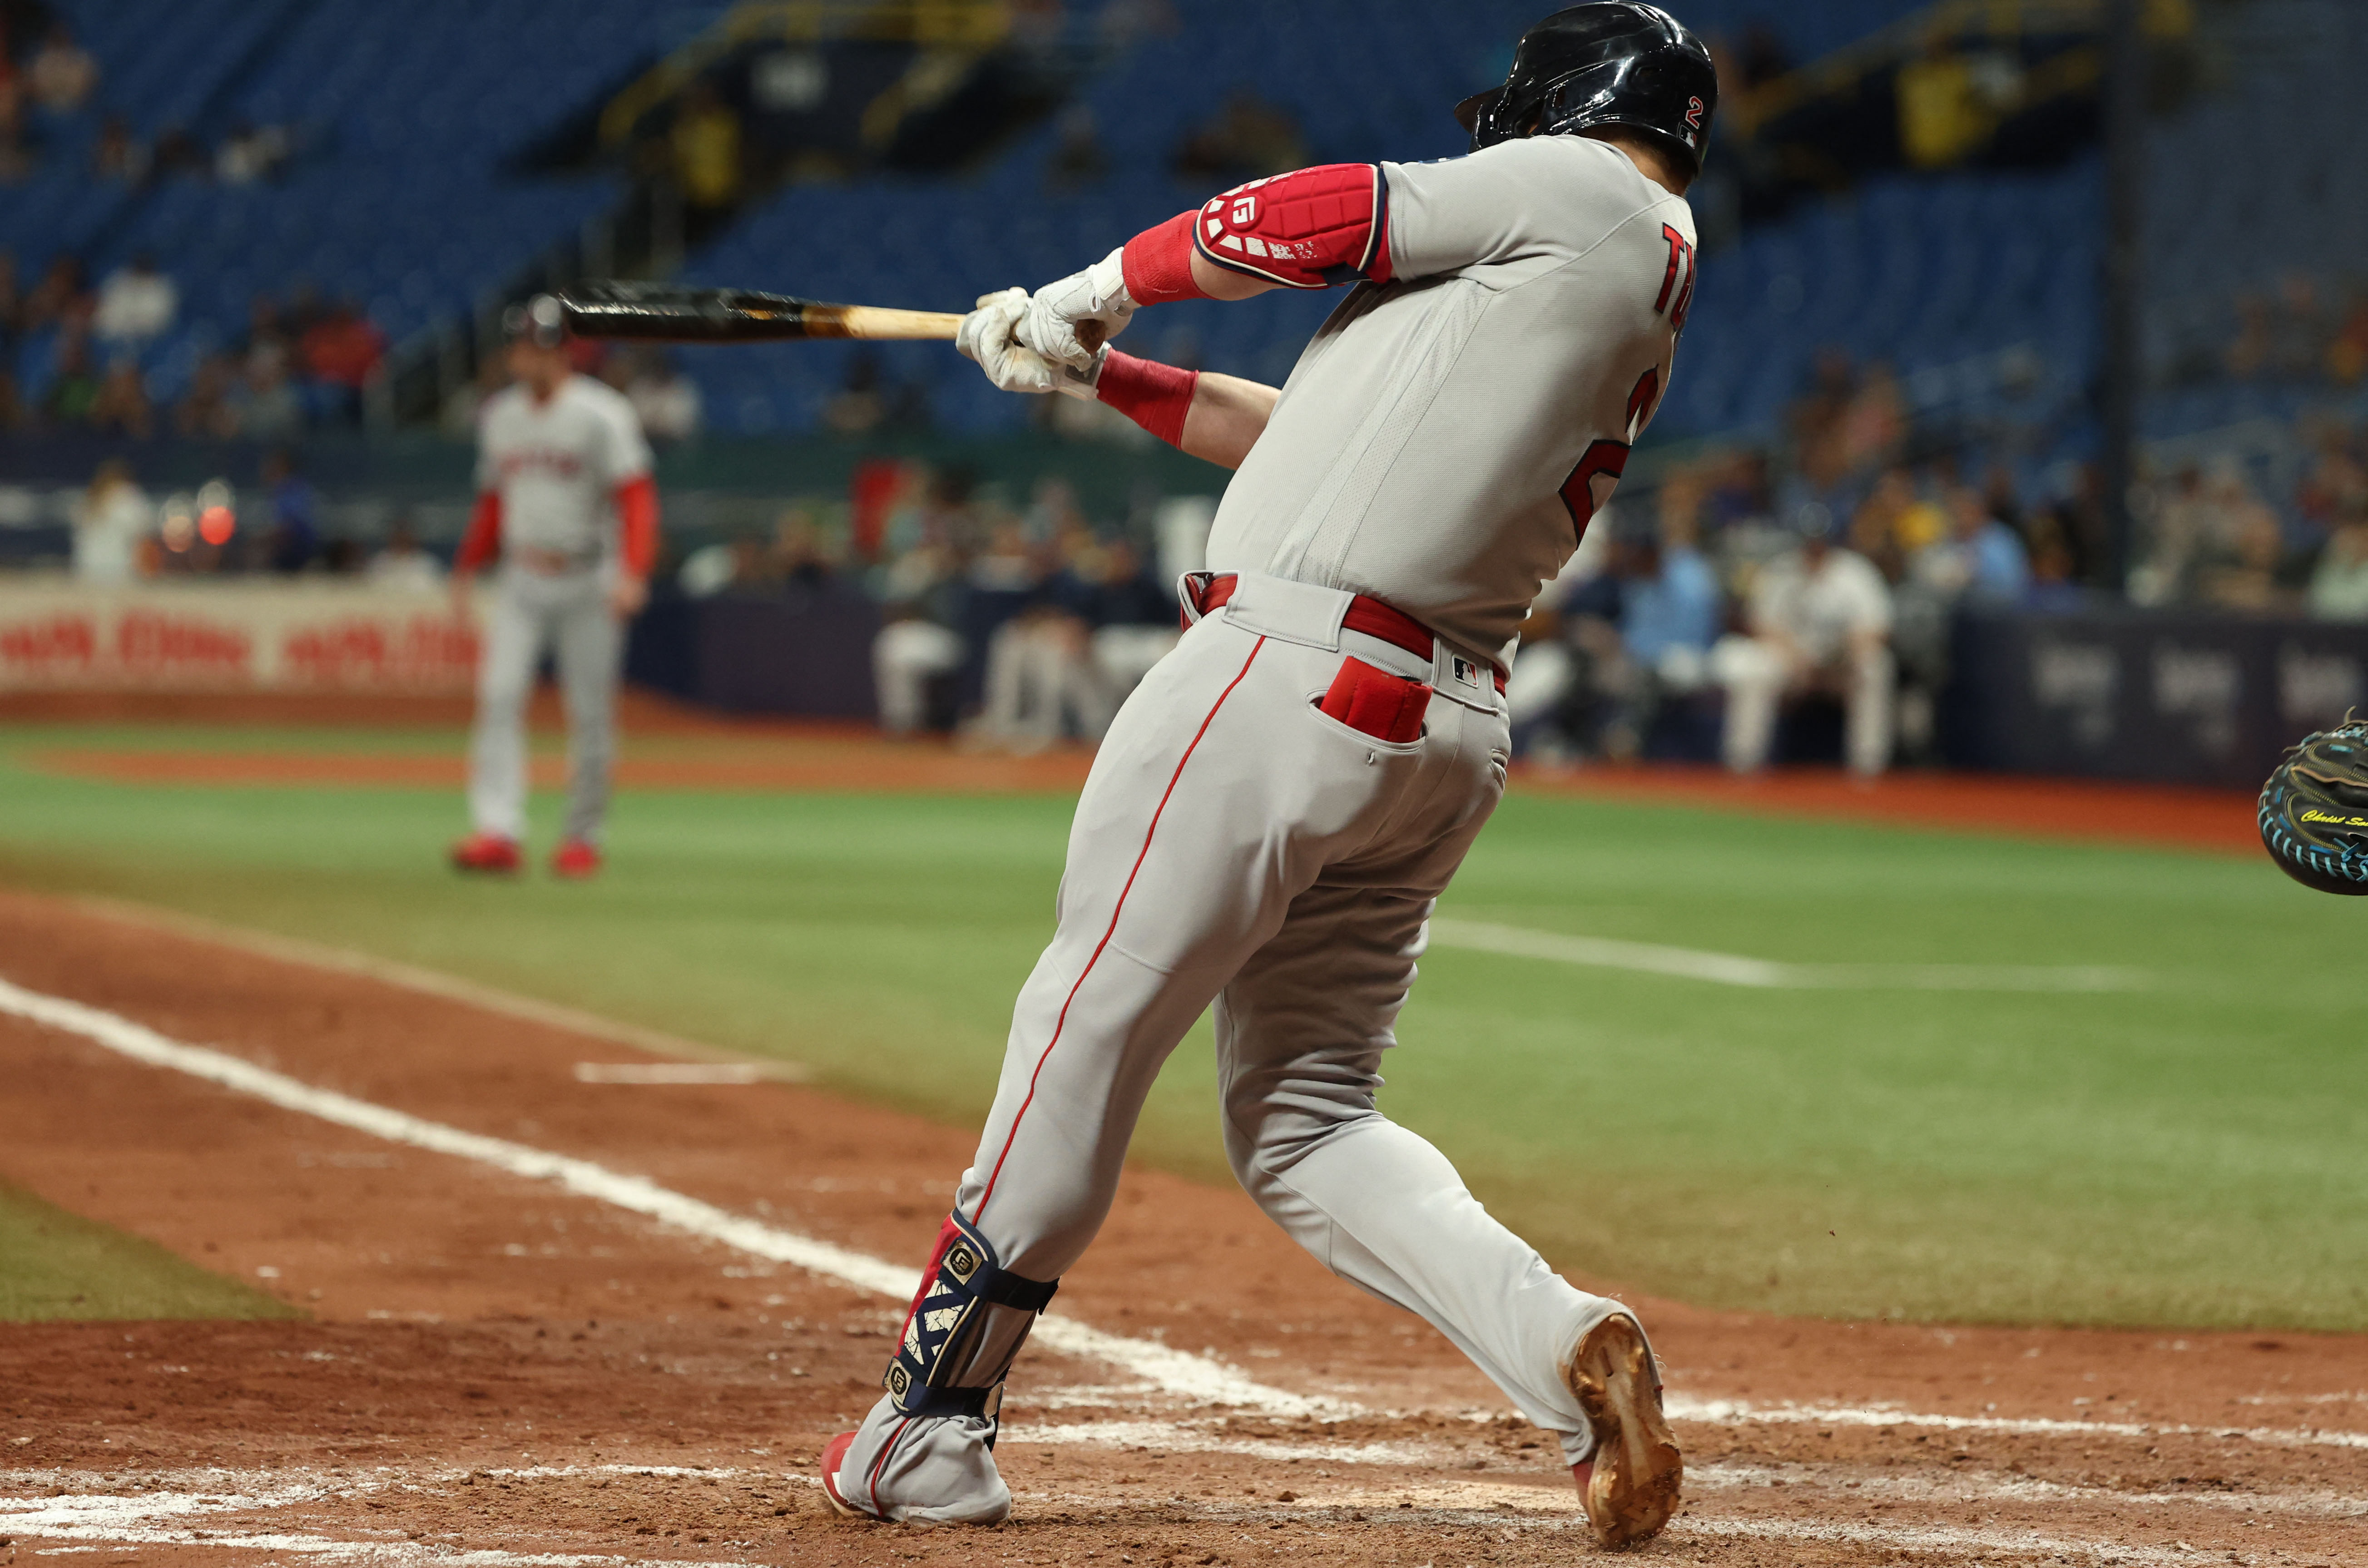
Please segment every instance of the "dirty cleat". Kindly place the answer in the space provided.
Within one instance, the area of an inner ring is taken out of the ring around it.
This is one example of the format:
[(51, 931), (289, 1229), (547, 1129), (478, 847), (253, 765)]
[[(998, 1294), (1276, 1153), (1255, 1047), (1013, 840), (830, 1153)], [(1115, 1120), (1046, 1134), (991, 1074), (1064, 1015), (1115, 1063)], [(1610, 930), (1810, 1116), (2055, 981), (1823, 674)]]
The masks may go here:
[(858, 1507), (843, 1498), (837, 1483), (837, 1474), (858, 1435), (854, 1430), (837, 1435), (825, 1444), (817, 1466), (825, 1497), (834, 1511), (843, 1516), (874, 1518), (878, 1517)]
[(1683, 1462), (1665, 1415), (1649, 1348), (1634, 1318), (1614, 1313), (1582, 1336), (1564, 1372), (1588, 1421), (1596, 1443), (1591, 1459), (1572, 1467), (1589, 1525), (1600, 1545), (1615, 1549), (1640, 1544), (1658, 1533), (1676, 1511), (1680, 1498)]
[(507, 874), (518, 872), (522, 863), (519, 846), (515, 840), (491, 834), (474, 833), (454, 845), (450, 853), (451, 865), (461, 871)]
[(597, 847), (588, 842), (578, 839), (568, 839), (561, 844), (555, 851), (551, 861), (551, 871), (555, 876), (566, 879), (585, 879), (595, 875), (601, 868), (601, 857)]

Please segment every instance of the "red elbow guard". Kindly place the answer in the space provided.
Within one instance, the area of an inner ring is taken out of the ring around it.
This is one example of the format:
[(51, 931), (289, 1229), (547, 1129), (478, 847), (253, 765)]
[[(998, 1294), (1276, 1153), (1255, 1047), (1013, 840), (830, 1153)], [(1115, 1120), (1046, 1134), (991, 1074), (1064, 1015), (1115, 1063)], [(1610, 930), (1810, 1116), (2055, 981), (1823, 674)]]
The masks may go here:
[(1186, 419), (1197, 387), (1198, 372), (1138, 358), (1112, 349), (1108, 355), (1096, 386), (1099, 401), (1118, 410), (1154, 436), (1180, 449)]
[(1388, 243), (1387, 182), (1378, 165), (1352, 164), (1322, 165), (1247, 183), (1210, 201), (1196, 216), (1192, 240), (1199, 254), (1215, 265), (1292, 288), (1316, 290), (1362, 278), (1384, 283), (1392, 277)]

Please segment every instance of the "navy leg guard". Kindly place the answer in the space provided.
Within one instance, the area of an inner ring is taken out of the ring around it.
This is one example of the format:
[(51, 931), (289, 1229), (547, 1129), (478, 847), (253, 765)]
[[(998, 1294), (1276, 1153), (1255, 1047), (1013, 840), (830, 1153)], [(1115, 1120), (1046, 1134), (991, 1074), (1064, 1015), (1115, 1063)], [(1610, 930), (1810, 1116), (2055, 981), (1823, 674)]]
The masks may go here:
[(936, 1259), (908, 1314), (901, 1345), (882, 1381), (892, 1403), (905, 1416), (998, 1418), (1005, 1377), (1038, 1317), (1054, 1294), (1058, 1283), (1027, 1280), (1000, 1267), (990, 1246), (957, 1213), (946, 1221)]

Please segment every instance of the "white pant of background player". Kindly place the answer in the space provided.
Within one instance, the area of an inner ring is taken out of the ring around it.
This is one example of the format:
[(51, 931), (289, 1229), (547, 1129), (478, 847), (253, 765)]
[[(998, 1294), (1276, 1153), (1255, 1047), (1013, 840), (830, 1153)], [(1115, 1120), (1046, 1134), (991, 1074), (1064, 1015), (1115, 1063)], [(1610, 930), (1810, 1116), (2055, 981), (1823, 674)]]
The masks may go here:
[[(1224, 1140), (1234, 1171), (1265, 1211), (1328, 1267), (1373, 1294), (1419, 1314), (1448, 1336), (1536, 1424), (1559, 1433), (1570, 1461), (1588, 1458), (1590, 1429), (1562, 1372), (1580, 1335), (1618, 1308), (1573, 1288), (1472, 1198), (1443, 1154), (1375, 1109), (1380, 1065), (1424, 946), (1429, 912), (1504, 790), (1508, 732), (1500, 699), (1483, 683), (1469, 705), (1454, 700), (1445, 644), (1432, 663), (1341, 626), (1346, 593), (1249, 575), (1228, 606), (1193, 628), (1122, 707), (1098, 755), (1073, 823), (1055, 936), (1019, 994), (996, 1104), (956, 1200), (1008, 1270), (1031, 1280), (1055, 1280), (1083, 1254), (1107, 1213), (1143, 1100), (1169, 1051), (1213, 1000)], [(1010, 1500), (984, 1442), (987, 1424), (957, 1417), (905, 1422), (884, 1398), (870, 1413), (837, 1474), (865, 1509), (905, 1519), (973, 1521), (1001, 1517)], [(1420, 740), (1398, 745), (1374, 740), (1317, 710), (1346, 654), (1438, 686)]]
[(564, 837), (596, 845), (608, 807), (616, 742), (615, 710), (624, 630), (608, 598), (612, 571), (596, 565), (544, 574), (512, 564), (503, 570), (495, 593), (478, 673), (477, 710), (471, 748), (469, 801), (475, 832), (514, 841), (525, 838), (529, 755), (525, 719), (537, 669), (546, 649), (554, 653), (569, 733), (570, 783)]

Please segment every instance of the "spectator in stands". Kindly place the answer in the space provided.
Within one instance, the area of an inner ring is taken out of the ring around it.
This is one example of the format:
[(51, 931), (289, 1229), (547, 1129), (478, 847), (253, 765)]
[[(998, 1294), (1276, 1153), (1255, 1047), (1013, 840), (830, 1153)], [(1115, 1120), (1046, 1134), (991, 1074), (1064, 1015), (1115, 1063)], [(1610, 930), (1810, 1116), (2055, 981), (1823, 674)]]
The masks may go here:
[(2282, 526), (2274, 512), (2257, 497), (2239, 473), (2230, 471), (2215, 476), (2207, 488), (2209, 509), (2203, 546), (2195, 575), (2196, 597), (2203, 602), (2218, 608), (2260, 613), (2291, 609), (2298, 597), (2285, 581), (2287, 562)]
[(2362, 504), (2347, 514), (2331, 533), (2310, 579), (2306, 600), (2309, 613), (2321, 619), (2368, 621), (2368, 504)]
[(2320, 300), (2317, 283), (2307, 273), (2291, 272), (2281, 280), (2269, 344), (2271, 368), (2280, 379), (2291, 381), (2315, 380), (2322, 373), (2334, 332)]
[(1059, 122), (1059, 139), (1047, 166), (1047, 181), (1053, 192), (1073, 192), (1100, 182), (1109, 174), (1110, 163), (1102, 145), (1092, 107), (1079, 102), (1064, 112)]
[(1178, 150), (1172, 166), (1178, 177), (1196, 184), (1223, 186), (1304, 167), (1310, 158), (1294, 118), (1245, 85), (1235, 89), (1215, 119), (1190, 134)]
[(1083, 543), (1074, 533), (1052, 543), (1045, 551), (1056, 564), (1047, 572), (1038, 551), (1027, 550), (1016, 528), (1004, 527), (973, 567), (973, 581), (993, 591), (1024, 586), (1029, 596), (1023, 607), (996, 627), (988, 642), (984, 710), (972, 737), (985, 744), (1025, 755), (1042, 750), (1071, 733), (1098, 740), (1113, 710), (1091, 654), (1092, 630), (1085, 611), (1092, 569), (1081, 560)]
[(720, 213), (737, 205), (745, 188), (741, 116), (724, 101), (711, 80), (702, 76), (693, 81), (682, 96), (669, 139), (674, 174), (683, 199), (692, 209)]
[(1627, 761), (1642, 755), (1665, 704), (1700, 691), (1709, 682), (1709, 654), (1720, 632), (1721, 593), (1716, 575), (1697, 548), (1699, 503), (1680, 490), (1673, 496), (1666, 484), (1655, 528), (1616, 541), (1610, 569), (1621, 583), (1616, 656), (1600, 665), (1597, 680), (1611, 701), (1611, 712), (1600, 739), (1605, 754)]
[(784, 510), (777, 519), (766, 569), (769, 580), (783, 586), (811, 590), (821, 588), (834, 581), (844, 561), (837, 537), (825, 528), (809, 506), (794, 506)]
[(0, 435), (11, 434), (26, 427), (30, 420), (16, 376), (6, 369), (0, 369)]
[(297, 345), (298, 358), (309, 378), (329, 393), (328, 401), (333, 415), (351, 424), (359, 422), (361, 392), (378, 367), (385, 350), (384, 335), (365, 316), (357, 301), (342, 299), (304, 332)]
[(74, 574), (79, 582), (94, 585), (116, 585), (131, 581), (135, 574), (142, 544), (154, 526), (154, 509), (149, 498), (133, 481), (128, 465), (121, 459), (108, 459), (99, 464), (90, 484), (72, 510)]
[(887, 401), (882, 394), (882, 369), (878, 354), (866, 347), (849, 357), (841, 390), (824, 407), (822, 417), (825, 426), (837, 434), (848, 436), (863, 435), (880, 426), (887, 414)]
[(2349, 310), (2328, 346), (2326, 358), (2326, 373), (2330, 380), (2344, 385), (2357, 384), (2368, 371), (2368, 287), (2354, 288)]
[(2021, 538), (1993, 512), (1986, 497), (1963, 485), (1952, 487), (1944, 500), (1950, 533), (1916, 554), (1910, 573), (1951, 603), (1963, 599), (1991, 603), (2019, 603), (2030, 585), (2029, 556)]
[(1179, 637), (1178, 605), (1172, 586), (1162, 580), (1133, 541), (1117, 538), (1102, 544), (1087, 602), (1087, 618), (1093, 628), (1091, 652), (1109, 713), (1113, 713), (1148, 672), (1175, 645)]
[(301, 433), (306, 422), (302, 403), (288, 377), (284, 358), (277, 354), (251, 355), (245, 382), (243, 398), (234, 397), (239, 433), (246, 437), (263, 440), (286, 439)]
[(1832, 543), (1835, 522), (1827, 507), (1809, 503), (1792, 518), (1798, 549), (1761, 567), (1751, 588), (1747, 614), (1748, 634), (1725, 637), (1713, 651), (1713, 668), (1728, 694), (1724, 750), (1726, 767), (1741, 774), (1764, 767), (1771, 747), (1780, 704), (1788, 697), (1826, 690), (1842, 697), (1847, 712), (1846, 761), (1861, 778), (1881, 774), (1890, 758), (1895, 670), (1890, 642), (1893, 600), (1881, 574), (1863, 557)]
[(384, 545), (368, 560), (363, 574), (373, 586), (396, 591), (427, 594), (440, 591), (446, 576), (440, 562), (419, 547), (415, 532), (407, 517), (398, 517), (391, 526)]
[(211, 175), (212, 160), (186, 127), (176, 125), (164, 128), (157, 136), (150, 162), (150, 177), (155, 181), (184, 175), (202, 181)]
[(1817, 351), (1808, 389), (1789, 411), (1788, 418), (1800, 474), (1813, 491), (1823, 494), (1838, 486), (1847, 475), (1848, 470), (1842, 430), (1856, 384), (1856, 372), (1845, 350), (1829, 346)]
[(172, 423), (175, 433), (187, 439), (233, 439), (240, 431), (239, 382), (235, 362), (224, 354), (213, 353), (199, 361), (180, 401), (173, 407)]
[(291, 142), (284, 127), (273, 125), (256, 126), (241, 120), (233, 126), (218, 149), (214, 160), (214, 177), (226, 187), (249, 185), (275, 178), (291, 154)]
[(5, 246), (0, 246), (0, 350), (12, 346), (20, 328), (25, 307), (17, 264), (14, 253)]
[(53, 257), (40, 281), (25, 299), (20, 326), (28, 334), (38, 333), (54, 325), (74, 329), (86, 324), (96, 305), (96, 297), (87, 288), (81, 258), (67, 253), (61, 253)]
[(16, 185), (28, 177), (36, 165), (35, 150), (26, 126), (24, 96), (16, 82), (0, 78), (0, 184)]
[(102, 376), (97, 394), (92, 398), (84, 422), (94, 433), (145, 441), (154, 434), (154, 415), (137, 365), (127, 358), (114, 362)]
[(106, 116), (90, 156), (93, 175), (97, 178), (135, 186), (143, 182), (150, 171), (150, 157), (148, 150), (136, 136), (127, 117), (118, 111)]
[(93, 358), (86, 333), (70, 327), (59, 345), (56, 371), (43, 403), (43, 415), (51, 424), (69, 426), (85, 426), (102, 388), (102, 379)]
[(71, 113), (88, 100), (97, 83), (98, 72), (96, 59), (77, 43), (66, 20), (53, 20), (43, 42), (31, 58), (25, 75), (32, 98), (40, 106), (55, 113)]
[(178, 289), (172, 278), (159, 270), (152, 252), (136, 252), (128, 265), (110, 274), (100, 285), (92, 321), (93, 332), (101, 341), (136, 347), (170, 330), (178, 312)]
[(624, 358), (626, 375), (623, 390), (652, 441), (665, 442), (687, 440), (699, 435), (702, 418), (702, 399), (697, 383), (684, 375), (663, 350), (653, 348)]
[(320, 544), (317, 495), (311, 485), (300, 475), (291, 453), (282, 447), (266, 454), (259, 475), (270, 510), (270, 520), (261, 537), (264, 568), (282, 575), (302, 573), (313, 560)]

